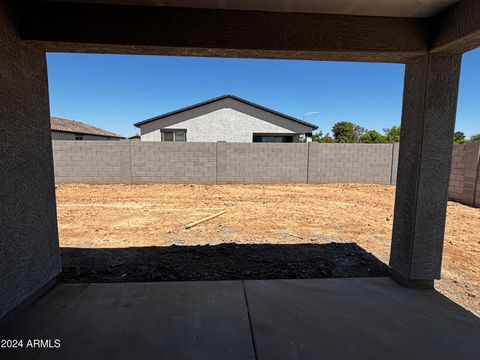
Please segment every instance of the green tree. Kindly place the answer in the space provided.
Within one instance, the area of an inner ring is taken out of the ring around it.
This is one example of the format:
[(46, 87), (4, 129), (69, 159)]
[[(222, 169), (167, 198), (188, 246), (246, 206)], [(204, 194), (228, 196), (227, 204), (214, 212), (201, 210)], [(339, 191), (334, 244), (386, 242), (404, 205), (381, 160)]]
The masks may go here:
[(332, 138), (329, 134), (328, 132), (326, 135), (321, 138), (320, 139), (318, 142), (323, 143), (334, 143), (335, 141), (336, 140)]
[(318, 131), (318, 132), (313, 134), (312, 137), (312, 142), (325, 143), (334, 143), (335, 141), (328, 133), (324, 136), (322, 131)]
[(480, 133), (478, 134), (472, 135), (469, 139), (469, 141), (470, 143), (478, 141), (480, 141)]
[(356, 137), (355, 142), (361, 142), (362, 137), (369, 131), (367, 129), (355, 124), (354, 123), (353, 129), (354, 127), (354, 132)]
[(362, 135), (361, 142), (364, 143), (386, 143), (387, 141), (385, 137), (386, 136), (384, 136), (375, 130), (371, 130)]
[(312, 142), (320, 142), (319, 140), (323, 137), (323, 133), (320, 129), (318, 132), (312, 134)]
[(355, 126), (352, 122), (341, 121), (343, 122), (338, 122), (332, 127), (332, 131), (334, 138), (337, 143), (353, 143), (357, 141), (357, 135), (355, 131)]
[(454, 138), (453, 140), (454, 144), (464, 144), (466, 142), (466, 138), (464, 133), (459, 131), (458, 131), (454, 133)]
[(385, 135), (386, 142), (389, 143), (400, 142), (400, 135), (401, 127), (399, 126), (394, 126), (390, 128), (384, 128), (383, 131)]

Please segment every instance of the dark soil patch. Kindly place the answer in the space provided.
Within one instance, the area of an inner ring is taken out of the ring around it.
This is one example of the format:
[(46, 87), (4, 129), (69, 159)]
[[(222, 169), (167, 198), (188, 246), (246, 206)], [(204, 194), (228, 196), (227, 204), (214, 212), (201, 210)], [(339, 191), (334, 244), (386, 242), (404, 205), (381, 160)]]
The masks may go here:
[(62, 280), (69, 283), (88, 282), (134, 282), (157, 281), (220, 280), (288, 279), (389, 276), (391, 268), (354, 243), (332, 243), (326, 244), (296, 244), (282, 245), (260, 244), (223, 244), (212, 246), (183, 246), (116, 248), (62, 248), (61, 252), (63, 267)]

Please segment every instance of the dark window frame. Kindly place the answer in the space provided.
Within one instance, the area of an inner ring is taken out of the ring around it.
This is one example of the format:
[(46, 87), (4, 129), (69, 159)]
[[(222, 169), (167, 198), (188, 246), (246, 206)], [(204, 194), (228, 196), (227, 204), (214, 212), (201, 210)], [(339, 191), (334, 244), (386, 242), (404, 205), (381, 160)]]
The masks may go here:
[[(164, 142), (187, 142), (187, 130), (185, 129), (162, 129), (161, 132), (161, 141)], [(171, 133), (172, 135), (172, 140), (164, 140), (164, 134), (166, 133)], [(177, 133), (179, 133), (182, 132), (184, 136), (184, 140), (177, 140)]]
[[(253, 137), (252, 142), (257, 143), (293, 143), (293, 135), (278, 135), (258, 134), (253, 134)], [(264, 138), (282, 138), (282, 142), (268, 141), (264, 141), (263, 142)]]

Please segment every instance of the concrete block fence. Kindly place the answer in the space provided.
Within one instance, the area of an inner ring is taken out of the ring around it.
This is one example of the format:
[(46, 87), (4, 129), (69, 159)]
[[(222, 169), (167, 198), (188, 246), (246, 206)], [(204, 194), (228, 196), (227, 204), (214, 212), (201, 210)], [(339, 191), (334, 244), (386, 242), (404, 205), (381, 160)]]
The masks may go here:
[(372, 145), (368, 144), (335, 144), (301, 143), (281, 144), (259, 143), (170, 143), (122, 140), (118, 141), (81, 141), (53, 140), (53, 147), (56, 183), (68, 182), (100, 183), (186, 183), (209, 184), (246, 183), (306, 183), (357, 182), (391, 184), (394, 180), (392, 167), (397, 161), (393, 158), (397, 144)]
[(452, 165), (449, 190), (449, 198), (467, 205), (478, 207), (480, 207), (480, 142), (462, 145), (455, 145), (453, 149), (452, 158)]
[(216, 182), (216, 143), (174, 143), (135, 141), (124, 141), (130, 144), (130, 159), (131, 179), (125, 183), (141, 184), (142, 183), (180, 183), (213, 184)]
[(393, 154), (393, 148), (397, 145), (391, 144), (328, 144), (310, 143), (308, 146), (308, 183), (328, 183), (343, 182), (366, 183), (392, 184), (394, 180), (392, 177), (392, 167), (394, 163)]
[(74, 182), (98, 184), (105, 183), (129, 183), (131, 175), (127, 172), (130, 167), (130, 144), (122, 141), (87, 140), (83, 141), (65, 140), (52, 140), (53, 151), (55, 178), (56, 183), (69, 183)]
[(219, 142), (217, 145), (217, 171), (216, 183), (304, 183), (307, 181), (308, 151), (306, 144), (297, 143), (283, 144), (255, 143), (235, 143)]
[[(53, 149), (56, 183), (78, 182), (95, 184), (110, 183), (140, 184), (145, 183), (185, 183), (208, 184), (249, 183), (325, 183), (344, 182), (390, 184), (396, 184), (399, 144), (338, 144), (300, 143), (284, 144), (250, 143), (171, 143), (128, 140), (112, 141), (83, 141), (53, 140)], [(454, 145), (451, 178), (449, 195), (451, 199), (470, 205), (480, 206), (479, 164), (480, 144)]]

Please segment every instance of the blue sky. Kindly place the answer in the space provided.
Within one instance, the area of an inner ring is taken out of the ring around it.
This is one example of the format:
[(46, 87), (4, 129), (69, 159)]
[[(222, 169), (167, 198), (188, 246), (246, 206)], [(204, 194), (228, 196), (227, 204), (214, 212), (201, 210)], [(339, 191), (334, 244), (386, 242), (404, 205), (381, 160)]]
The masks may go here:
[[(320, 112), (314, 115), (308, 116), (304, 119), (317, 125), (324, 133), (329, 132), (336, 121), (351, 121), (369, 129), (380, 130), (400, 123), (404, 65), (394, 64), (236, 59), (117, 55), (71, 54), (47, 54), (51, 115), (78, 120), (127, 136), (135, 134), (138, 130), (133, 123), (162, 113), (228, 93), (236, 95), (299, 118), (309, 112)], [(465, 55), (463, 61), (456, 129), (470, 135), (480, 132), (480, 49)]]

